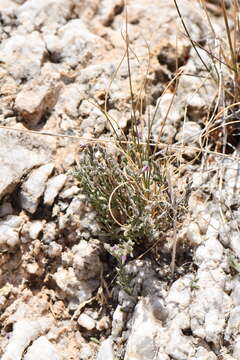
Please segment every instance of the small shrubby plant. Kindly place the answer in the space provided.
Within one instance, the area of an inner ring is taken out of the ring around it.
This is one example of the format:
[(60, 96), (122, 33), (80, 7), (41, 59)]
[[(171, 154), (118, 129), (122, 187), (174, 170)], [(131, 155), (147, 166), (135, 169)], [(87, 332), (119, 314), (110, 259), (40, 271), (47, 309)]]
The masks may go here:
[(136, 244), (142, 245), (143, 252), (149, 246), (166, 241), (167, 232), (174, 227), (184, 214), (186, 206), (186, 197), (179, 195), (174, 202), (171, 188), (175, 186), (170, 183), (170, 170), (174, 167), (166, 158), (146, 149), (149, 145), (141, 145), (131, 141), (116, 143), (116, 154), (110, 154), (105, 145), (88, 145), (82, 152), (82, 159), (76, 172), (76, 176), (82, 190), (87, 196), (93, 208), (96, 212), (98, 221), (101, 228), (106, 250), (118, 260), (119, 266), (123, 266), (127, 257), (132, 255)]

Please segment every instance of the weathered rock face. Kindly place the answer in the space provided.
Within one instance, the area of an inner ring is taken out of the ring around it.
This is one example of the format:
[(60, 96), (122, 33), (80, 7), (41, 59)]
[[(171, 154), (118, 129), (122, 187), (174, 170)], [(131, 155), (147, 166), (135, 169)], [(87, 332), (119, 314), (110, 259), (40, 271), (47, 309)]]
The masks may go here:
[(19, 235), (20, 230), (24, 222), (23, 218), (19, 216), (10, 215), (4, 218), (4, 220), (0, 221), (0, 247), (3, 248), (6, 246), (13, 247), (19, 244), (20, 240)]
[(67, 20), (71, 17), (73, 5), (73, 1), (69, 0), (61, 0), (56, 2), (55, 0), (44, 0), (40, 2), (36, 2), (33, 0), (28, 1), (22, 1), (23, 5), (18, 8), (16, 12), (17, 17), (20, 24), (20, 28), (24, 30), (29, 33), (35, 30), (40, 30), (44, 33), (53, 33), (61, 26), (66, 24)]
[(54, 164), (50, 164), (42, 165), (42, 166), (32, 171), (27, 180), (23, 183), (22, 188), (20, 194), (20, 199), (21, 207), (29, 212), (33, 214), (36, 210), (39, 204), (40, 198), (43, 194), (45, 189), (46, 183), (54, 168)]
[(14, 78), (18, 80), (25, 79), (30, 79), (40, 73), (41, 66), (46, 52), (45, 44), (39, 33), (40, 32), (35, 31), (30, 34), (25, 34), (17, 33), (13, 36), (6, 40), (1, 44), (0, 51), (0, 60), (8, 71)]
[(37, 340), (35, 340), (31, 346), (29, 348), (25, 356), (24, 355), (24, 360), (33, 360), (37, 358), (40, 360), (49, 359), (56, 360), (60, 360), (60, 357), (54, 345), (44, 336), (40, 336)]
[[(131, 97), (129, 91), (129, 72), (127, 62), (123, 57), (126, 50), (125, 17), (125, 2), (121, 0), (0, 0), (0, 126), (13, 127), (19, 130), (0, 129), (0, 354), (1, 360), (93, 360), (218, 360), (238, 360), (240, 350), (240, 304), (239, 177), (239, 152), (220, 158), (213, 152), (209, 160), (206, 152), (203, 157), (198, 147), (202, 145), (207, 113), (220, 89), (205, 70), (212, 67), (212, 60), (203, 49), (199, 50), (204, 66), (184, 34), (173, 1), (128, 0), (128, 27), (133, 99), (140, 104), (135, 111), (143, 111), (138, 127), (139, 135), (144, 141), (148, 133), (146, 123), (151, 123), (151, 139), (169, 145), (174, 144), (180, 150), (179, 161), (181, 177), (190, 176), (188, 213), (178, 233), (176, 271), (175, 278), (171, 277), (169, 269), (172, 235), (162, 249), (154, 248), (154, 257), (148, 251), (139, 259), (127, 259), (124, 269), (130, 291), (115, 285), (116, 261), (103, 250), (102, 244), (106, 239), (100, 230), (96, 216), (73, 176), (73, 169), (80, 159), (79, 151), (93, 138), (107, 140), (110, 147), (113, 134), (128, 135), (132, 122)], [(206, 17), (198, 0), (180, 0), (179, 6), (192, 40), (215, 50), (218, 57), (218, 45), (206, 23)], [(219, 16), (221, 0), (203, 2), (212, 14)], [(212, 18), (216, 34), (224, 34), (221, 17)], [(179, 67), (183, 67), (183, 74), (173, 81)], [(223, 67), (220, 71), (224, 78), (226, 71)], [(107, 118), (104, 111), (106, 94)], [(231, 6), (230, 1), (225, 0), (226, 7)]]
[(15, 190), (16, 186), (20, 183), (22, 178), (28, 174), (33, 168), (39, 166), (47, 161), (47, 160), (51, 155), (51, 149), (44, 145), (39, 141), (26, 135), (16, 132), (12, 133), (5, 130), (0, 129), (0, 162), (1, 166), (0, 177), (0, 199), (2, 199), (6, 194), (11, 193)]
[(81, 241), (79, 244), (74, 246), (71, 252), (65, 253), (62, 260), (63, 266), (58, 268), (56, 273), (52, 275), (58, 286), (61, 290), (61, 296), (68, 298), (70, 309), (76, 309), (79, 303), (89, 300), (93, 292), (99, 285), (99, 277), (101, 270), (101, 264), (99, 258), (97, 247), (85, 241)]
[[(93, 58), (93, 54), (96, 54), (96, 51), (101, 48), (101, 51), (104, 50), (104, 46), (105, 44), (103, 40), (89, 31), (85, 25), (81, 20), (75, 19), (70, 21), (65, 25), (58, 30), (57, 35), (46, 35), (44, 38), (46, 46), (52, 57), (56, 62), (63, 62), (72, 67), (75, 67), (80, 64), (85, 65)], [(99, 56), (101, 54), (98, 50)]]
[(25, 121), (27, 125), (33, 126), (38, 124), (40, 120), (50, 112), (57, 102), (58, 97), (61, 87), (61, 83), (56, 83), (56, 80), (52, 79), (45, 75), (42, 79), (34, 80), (28, 82), (18, 94), (15, 101), (15, 107), (19, 114), (21, 118)]

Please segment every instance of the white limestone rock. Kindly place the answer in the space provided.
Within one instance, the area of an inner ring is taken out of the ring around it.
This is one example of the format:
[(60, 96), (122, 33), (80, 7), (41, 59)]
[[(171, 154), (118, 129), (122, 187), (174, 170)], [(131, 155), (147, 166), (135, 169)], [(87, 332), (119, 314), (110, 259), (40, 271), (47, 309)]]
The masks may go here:
[(126, 315), (128, 315), (125, 313), (120, 305), (118, 305), (114, 312), (112, 320), (112, 335), (113, 339), (117, 339), (117, 337), (121, 336), (122, 331), (123, 331), (126, 319)]
[(45, 221), (37, 220), (35, 220), (30, 222), (30, 221), (25, 224), (24, 225), (21, 231), (21, 241), (26, 243), (27, 242), (30, 240), (36, 240), (43, 229), (43, 228)]
[(37, 125), (42, 118), (46, 112), (52, 110), (57, 101), (59, 92), (61, 88), (61, 84), (53, 80), (44, 78), (42, 79), (34, 79), (28, 82), (18, 94), (15, 101), (15, 107), (25, 122), (30, 125), (33, 126)]
[(60, 175), (53, 177), (49, 179), (46, 185), (46, 189), (44, 195), (44, 204), (50, 206), (52, 205), (56, 197), (63, 187), (67, 179), (67, 175), (63, 174), (60, 174)]
[(194, 353), (193, 340), (191, 336), (184, 336), (181, 329), (182, 324), (180, 320), (176, 322), (172, 321), (168, 322), (163, 326), (163, 323), (154, 317), (151, 309), (145, 299), (141, 299), (135, 308), (133, 317), (131, 321), (131, 328), (127, 343), (125, 356), (124, 360), (149, 360), (160, 359), (158, 360), (173, 358), (179, 360), (189, 359)]
[(81, 103), (85, 97), (85, 94), (82, 89), (84, 88), (85, 89), (84, 85), (80, 83), (72, 83), (74, 84), (69, 84), (64, 87), (60, 93), (58, 102), (56, 106), (56, 110), (59, 114), (64, 112), (68, 117), (66, 122), (65, 119), (62, 119), (62, 123), (61, 127), (65, 130), (65, 127), (67, 130), (67, 124), (71, 124), (69, 119), (78, 118), (79, 114), (79, 107)]
[(62, 199), (66, 199), (74, 197), (74, 195), (77, 195), (80, 191), (79, 187), (75, 185), (74, 186), (70, 186), (72, 187), (66, 189), (60, 193), (60, 196)]
[(200, 229), (197, 223), (191, 222), (188, 226), (187, 228), (186, 235), (190, 245), (194, 246), (198, 246), (199, 245), (203, 242), (203, 238), (200, 233)]
[(102, 265), (99, 258), (99, 251), (96, 245), (86, 241), (82, 240), (79, 244), (74, 246), (71, 250), (62, 254), (62, 265), (58, 268), (57, 272), (53, 274), (53, 278), (58, 286), (61, 290), (60, 293), (63, 298), (67, 298), (69, 301), (69, 308), (76, 309), (79, 303), (87, 300), (91, 297), (93, 292), (99, 285), (100, 276)]
[(161, 323), (155, 319), (149, 310), (145, 303), (144, 298), (138, 302), (135, 308), (132, 320), (132, 324), (126, 347), (126, 351), (125, 355), (124, 360), (146, 360), (153, 359), (156, 353), (158, 348), (157, 344), (155, 340), (157, 335), (162, 330)]
[(79, 280), (76, 275), (72, 268), (67, 269), (59, 268), (56, 273), (53, 274), (53, 278), (56, 282), (57, 286), (61, 289), (60, 295), (61, 297), (69, 299), (69, 308), (74, 311), (80, 303), (87, 300), (91, 298), (93, 291), (98, 287), (99, 283), (99, 279), (90, 279), (86, 281)]
[(168, 339), (165, 344), (166, 348), (165, 349), (166, 353), (172, 358), (178, 360), (183, 360), (191, 358), (194, 355), (195, 351), (193, 344), (193, 338), (190, 336), (184, 336), (182, 333), (181, 329), (180, 329), (174, 325), (168, 330)]
[(38, 168), (32, 171), (28, 177), (28, 179), (23, 183), (20, 194), (20, 199), (21, 207), (29, 212), (29, 213), (34, 214), (36, 211), (42, 195), (43, 195), (48, 177), (50, 176), (54, 168), (54, 163), (49, 163)]
[(238, 275), (239, 276), (235, 276), (232, 281), (232, 289), (231, 298), (235, 306), (240, 306), (240, 276)]
[(231, 338), (235, 339), (238, 334), (239, 336), (240, 332), (240, 306), (236, 306), (235, 308), (231, 310), (230, 315), (228, 320), (226, 329), (224, 337), (225, 337), (225, 339), (229, 341)]
[(0, 206), (0, 217), (3, 217), (7, 215), (12, 215), (13, 211), (13, 208), (10, 202), (5, 202), (1, 205)]
[(72, 5), (73, 5), (71, 0), (57, 0), (59, 1), (51, 0), (44, 0), (38, 1), (32, 0), (28, 0), (20, 7), (18, 9), (16, 13), (19, 21), (25, 31), (30, 32), (40, 28), (43, 33), (54, 33), (58, 27), (65, 24), (67, 18), (71, 16)]
[(47, 48), (52, 54), (55, 58), (60, 60), (73, 67), (79, 64), (83, 64), (95, 55), (96, 50), (100, 48), (100, 43), (103, 47), (104, 42), (101, 38), (95, 35), (89, 31), (84, 23), (79, 19), (75, 19), (70, 21), (65, 25), (59, 28), (57, 35), (47, 35), (44, 37), (46, 44)]
[(104, 0), (101, 5), (100, 10), (100, 18), (101, 23), (105, 26), (109, 26), (111, 25), (113, 21), (115, 16), (122, 12), (124, 8), (124, 0)]
[(89, 331), (94, 329), (96, 324), (95, 325), (95, 320), (91, 318), (91, 317), (86, 314), (82, 313), (79, 317), (78, 320), (78, 324), (82, 327), (88, 330), (89, 330)]
[(231, 231), (229, 234), (229, 244), (230, 248), (231, 248), (238, 258), (240, 258), (240, 240), (239, 231)]
[(223, 260), (223, 247), (219, 241), (214, 238), (209, 238), (209, 239), (205, 241), (202, 245), (200, 245), (196, 251), (195, 255), (196, 263), (201, 266), (201, 269), (206, 268), (210, 269), (210, 268), (214, 269), (220, 265)]
[(33, 341), (33, 344), (29, 347), (27, 352), (23, 359), (26, 360), (37, 360), (35, 359), (42, 360), (61, 360), (62, 358), (58, 353), (54, 345), (48, 340), (46, 336), (40, 336), (37, 340)]
[(183, 126), (181, 130), (177, 135), (176, 138), (181, 144), (189, 145), (192, 144), (199, 144), (199, 138), (201, 134), (201, 129), (200, 125), (195, 122), (191, 121), (187, 121)]
[(46, 51), (45, 44), (37, 30), (29, 34), (16, 34), (12, 36), (8, 39), (4, 41), (0, 46), (0, 61), (4, 62), (6, 68), (14, 78), (18, 80), (25, 79), (30, 79), (39, 74), (41, 67)]
[(20, 133), (7, 131), (0, 128), (0, 200), (5, 195), (14, 191), (16, 186), (20, 183), (22, 179), (32, 168), (40, 165), (46, 162), (47, 158), (50, 158), (51, 153), (49, 148), (39, 141), (33, 136), (30, 137)]
[[(208, 351), (205, 347), (201, 346), (199, 346), (196, 351), (196, 354), (188, 360), (217, 360), (217, 356), (212, 351)], [(226, 359), (224, 358), (224, 360), (228, 360)]]
[(62, 251), (62, 246), (54, 241), (51, 241), (47, 248), (47, 253), (50, 258), (53, 258), (61, 255)]
[(200, 269), (197, 271), (197, 287), (194, 291), (195, 295), (193, 299), (189, 310), (191, 321), (191, 328), (194, 335), (213, 343), (218, 346), (225, 328), (226, 321), (228, 317), (231, 305), (231, 300), (224, 290), (226, 279), (226, 274), (219, 268), (214, 269), (208, 268)]
[(24, 218), (20, 216), (10, 215), (5, 218), (6, 219), (0, 220), (0, 246), (2, 247), (6, 246), (13, 247), (17, 245), (19, 245), (20, 241), (19, 233), (24, 222)]
[(0, 11), (8, 10), (8, 11), (13, 9), (17, 7), (17, 5), (11, 0), (2, 0), (0, 4)]
[(177, 315), (187, 309), (191, 301), (191, 285), (193, 278), (190, 276), (187, 276), (180, 278), (173, 283), (169, 291), (169, 293), (166, 299), (167, 309), (168, 310), (170, 319), (174, 319)]
[(111, 337), (110, 337), (102, 342), (97, 355), (96, 360), (114, 360), (113, 343), (113, 341)]
[(236, 360), (240, 360), (240, 335), (239, 335), (234, 339), (233, 350), (233, 356)]
[(1, 360), (21, 360), (24, 352), (28, 345), (38, 337), (46, 332), (50, 327), (53, 321), (49, 318), (41, 318), (37, 320), (20, 320), (15, 323), (13, 328), (13, 332), (9, 342), (6, 348)]

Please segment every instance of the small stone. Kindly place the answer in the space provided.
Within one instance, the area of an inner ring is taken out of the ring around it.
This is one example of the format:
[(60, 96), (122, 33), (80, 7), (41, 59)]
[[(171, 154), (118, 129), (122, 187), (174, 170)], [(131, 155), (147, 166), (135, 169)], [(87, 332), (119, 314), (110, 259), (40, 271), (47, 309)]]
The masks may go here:
[(61, 358), (58, 354), (57, 350), (53, 344), (48, 340), (46, 336), (41, 336), (36, 340), (32, 343), (23, 359), (26, 360), (37, 360), (35, 359), (42, 360), (61, 360)]
[(71, 18), (72, 6), (72, 2), (68, 0), (43, 0), (39, 1), (31, 0), (26, 1), (24, 0), (18, 0), (19, 3), (25, 3), (20, 7), (19, 7), (16, 13), (19, 21), (26, 32), (30, 33), (34, 31), (34, 29), (39, 29), (39, 33), (53, 33), (62, 25), (66, 23), (66, 18)]
[(97, 278), (101, 272), (102, 266), (99, 257), (99, 252), (98, 247), (91, 243), (84, 240), (81, 240), (78, 245), (73, 246), (71, 251), (70, 258), (73, 257), (72, 266), (77, 275), (80, 280), (87, 280), (93, 278)]
[(198, 224), (194, 223), (190, 223), (187, 228), (187, 238), (190, 243), (190, 245), (195, 246), (196, 246), (200, 245), (203, 240), (201, 236), (200, 231)]
[(98, 352), (96, 360), (114, 360), (113, 346), (113, 342), (112, 337), (109, 337), (109, 338), (105, 340), (102, 342)]
[(199, 140), (202, 132), (201, 126), (197, 123), (193, 121), (187, 121), (183, 126), (176, 136), (176, 138), (179, 142), (180, 144), (184, 145), (188, 145), (190, 146), (186, 146), (183, 150), (184, 150), (184, 154), (191, 157), (197, 156), (196, 155), (199, 150), (197, 150), (193, 147), (199, 144)]
[(208, 239), (199, 246), (196, 251), (195, 256), (195, 261), (197, 265), (201, 265), (202, 268), (208, 267), (209, 268), (214, 268), (218, 267), (221, 263), (223, 259), (223, 251), (224, 249), (222, 245), (219, 241), (214, 238), (209, 238), (211, 239)]
[(50, 244), (53, 240), (54, 241), (57, 235), (57, 233), (56, 224), (54, 222), (50, 222), (46, 224), (44, 228), (42, 241), (46, 244)]
[[(12, 335), (3, 355), (1, 360), (21, 360), (23, 356), (24, 351), (29, 345), (29, 344), (44, 333), (47, 332), (52, 325), (52, 320), (49, 318), (44, 317), (34, 320), (24, 319), (26, 320), (20, 320), (15, 323), (13, 329)], [(37, 359), (40, 359), (38, 352)], [(44, 351), (41, 347), (41, 352)], [(48, 359), (45, 356), (44, 360)]]
[(39, 121), (43, 118), (44, 114), (49, 111), (53, 108), (57, 101), (59, 92), (62, 84), (60, 84), (46, 80), (39, 83), (38, 79), (33, 79), (32, 81), (28, 82), (22, 90), (18, 94), (15, 101), (15, 105), (16, 109), (20, 114), (23, 119), (32, 126), (37, 125)]
[(34, 274), (38, 274), (39, 269), (39, 265), (35, 262), (34, 263), (30, 263), (25, 266), (26, 270), (28, 273), (33, 275)]
[(34, 221), (25, 223), (21, 230), (21, 239), (22, 243), (26, 243), (30, 240), (35, 240), (38, 238), (39, 234), (43, 229), (43, 228), (45, 221), (36, 220)]
[(59, 244), (53, 241), (51, 241), (47, 249), (47, 254), (48, 252), (49, 257), (54, 258), (52, 257), (60, 256), (62, 251), (62, 246)]
[(118, 305), (115, 311), (114, 312), (112, 322), (112, 336), (115, 340), (118, 336), (120, 336), (124, 328), (124, 326), (126, 318), (126, 313), (122, 310), (122, 306)]
[(1, 44), (0, 49), (0, 59), (6, 66), (11, 75), (16, 79), (20, 80), (25, 78), (29, 79), (39, 74), (41, 66), (46, 50), (45, 44), (41, 37), (40, 32), (34, 31), (29, 34), (17, 34), (12, 36)]
[(78, 186), (73, 186), (67, 189), (62, 192), (61, 192), (60, 196), (63, 200), (64, 199), (70, 198), (79, 193), (80, 190)]
[(95, 327), (95, 321), (89, 316), (85, 314), (81, 314), (78, 319), (78, 324), (82, 327), (90, 331), (91, 329), (92, 331)]
[(232, 293), (231, 295), (233, 303), (236, 306), (240, 306), (240, 277), (238, 276), (236, 276), (233, 280)]
[(40, 199), (44, 192), (47, 180), (54, 168), (54, 164), (50, 163), (38, 168), (32, 171), (29, 176), (26, 182), (23, 183), (22, 188), (20, 194), (20, 201), (22, 208), (33, 214), (36, 212)]
[(64, 174), (60, 174), (60, 175), (54, 177), (48, 180), (46, 187), (46, 189), (44, 195), (44, 204), (50, 206), (53, 204), (55, 198), (64, 185), (66, 181), (67, 177), (68, 176)]
[(71, 250), (63, 252), (62, 257), (62, 266), (59, 266), (56, 272), (52, 276), (58, 286), (61, 290), (61, 292), (68, 300), (69, 308), (76, 309), (79, 303), (90, 299), (94, 290), (99, 287), (100, 276), (102, 265), (99, 256), (99, 249), (96, 245), (86, 241), (81, 240), (79, 244), (73, 246)]
[(6, 131), (5, 129), (0, 129), (0, 199), (7, 194), (12, 193), (23, 177), (34, 167), (41, 165), (46, 162), (47, 159), (50, 155), (50, 150), (41, 143), (35, 137), (15, 132)]
[(19, 236), (19, 232), (24, 222), (24, 218), (19, 216), (10, 215), (5, 218), (5, 219), (0, 221), (0, 246), (2, 246), (6, 245), (12, 247), (13, 247), (19, 244), (20, 240)]
[(78, 358), (82, 360), (95, 359), (95, 351), (93, 349), (92, 342), (88, 343), (81, 342), (81, 346), (80, 350), (77, 355), (78, 355)]
[(37, 220), (32, 222), (29, 228), (29, 234), (30, 238), (34, 240), (38, 238), (39, 233), (43, 230), (43, 225), (44, 225), (43, 221)]

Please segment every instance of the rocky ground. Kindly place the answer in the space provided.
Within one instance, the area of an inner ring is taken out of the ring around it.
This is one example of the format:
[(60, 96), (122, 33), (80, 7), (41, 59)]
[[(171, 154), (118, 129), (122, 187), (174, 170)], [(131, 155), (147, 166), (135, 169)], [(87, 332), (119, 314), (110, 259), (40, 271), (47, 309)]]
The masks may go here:
[[(200, 152), (201, 138), (209, 108), (218, 93), (218, 86), (210, 79), (181, 26), (173, 1), (128, 0), (128, 28), (133, 92), (138, 94), (146, 77), (148, 88), (144, 116), (155, 111), (157, 102), (161, 98), (152, 129), (152, 138), (167, 144), (183, 144), (183, 176), (188, 176), (191, 185), (186, 216), (178, 231), (178, 243), (186, 245), (177, 247), (176, 271), (173, 278), (169, 272), (170, 256), (162, 263), (161, 254), (140, 256), (127, 261), (125, 270), (129, 275), (134, 296), (130, 296), (114, 282), (116, 263), (102, 247), (96, 215), (73, 175), (82, 147), (92, 139), (112, 140), (113, 130), (100, 108), (108, 91), (108, 112), (127, 134), (131, 117), (128, 72), (126, 58), (118, 69), (125, 52), (125, 5), (123, 0), (0, 0), (0, 7), (0, 264), (0, 355), (2, 360), (121, 360), (240, 360), (240, 255), (238, 179), (239, 173), (237, 140), (227, 156), (221, 156), (221, 145), (209, 138), (210, 145)], [(181, 0), (181, 11), (193, 40), (217, 52), (219, 38), (212, 36), (204, 13), (198, 1)], [(207, 6), (217, 35), (224, 33), (219, 1), (207, 1)], [(174, 97), (174, 86), (163, 92), (177, 69), (176, 60), (183, 71)], [(203, 50), (198, 49), (207, 67), (211, 68), (212, 60)]]

